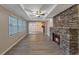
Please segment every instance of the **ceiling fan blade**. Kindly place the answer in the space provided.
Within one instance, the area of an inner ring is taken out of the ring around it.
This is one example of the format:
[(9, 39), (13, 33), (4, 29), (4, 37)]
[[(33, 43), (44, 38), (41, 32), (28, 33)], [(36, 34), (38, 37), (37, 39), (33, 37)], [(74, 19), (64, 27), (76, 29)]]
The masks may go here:
[(43, 14), (39, 14), (41, 15), (45, 15), (45, 13), (41, 13)]
[(44, 16), (46, 13), (39, 10), (38, 12), (37, 10), (37, 14), (41, 16)]

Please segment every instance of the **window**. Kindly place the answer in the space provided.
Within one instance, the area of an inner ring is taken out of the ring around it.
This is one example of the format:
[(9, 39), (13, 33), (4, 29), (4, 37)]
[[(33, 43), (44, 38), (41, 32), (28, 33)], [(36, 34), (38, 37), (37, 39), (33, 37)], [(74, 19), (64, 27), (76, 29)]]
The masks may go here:
[(17, 18), (12, 16), (9, 16), (9, 35), (11, 35), (17, 33)]
[(10, 16), (9, 17), (9, 35), (12, 35), (18, 32), (21, 32), (26, 31), (26, 21), (25, 21), (21, 19), (17, 19), (16, 17)]
[(17, 24), (18, 28), (18, 32), (22, 32), (23, 27), (22, 29), (23, 26), (22, 25), (22, 20), (18, 20), (18, 26)]
[(26, 31), (26, 21), (23, 21), (23, 31)]

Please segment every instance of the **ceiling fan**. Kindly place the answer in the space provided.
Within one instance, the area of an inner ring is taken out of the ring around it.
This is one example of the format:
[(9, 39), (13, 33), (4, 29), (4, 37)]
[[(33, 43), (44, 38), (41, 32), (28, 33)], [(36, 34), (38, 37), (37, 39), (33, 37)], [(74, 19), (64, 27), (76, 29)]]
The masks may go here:
[(34, 11), (33, 11), (30, 9), (24, 9), (27, 11), (32, 13), (32, 15), (39, 17), (44, 16), (46, 13), (40, 10)]

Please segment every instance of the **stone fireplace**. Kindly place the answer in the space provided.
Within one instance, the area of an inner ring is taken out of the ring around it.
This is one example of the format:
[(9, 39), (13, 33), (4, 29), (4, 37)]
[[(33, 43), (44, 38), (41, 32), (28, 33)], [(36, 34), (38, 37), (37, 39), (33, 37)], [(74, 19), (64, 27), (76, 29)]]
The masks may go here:
[[(50, 32), (51, 30), (51, 35), (54, 33), (60, 35), (60, 37), (58, 37), (59, 41), (59, 43), (55, 41), (53, 42), (56, 42), (60, 47), (61, 48), (63, 49), (65, 55), (66, 54), (76, 54), (78, 51), (78, 29), (64, 28), (51, 28)], [(55, 39), (53, 37), (52, 35), (52, 39)]]
[(51, 39), (58, 44), (59, 44), (60, 48), (62, 48), (64, 52), (64, 54), (76, 54), (78, 52), (78, 48), (79, 42), (78, 44), (79, 38), (79, 33), (78, 35), (79, 31), (79, 5), (73, 5), (73, 6), (69, 8), (64, 11), (53, 17), (53, 26), (54, 27), (50, 28), (50, 31)]

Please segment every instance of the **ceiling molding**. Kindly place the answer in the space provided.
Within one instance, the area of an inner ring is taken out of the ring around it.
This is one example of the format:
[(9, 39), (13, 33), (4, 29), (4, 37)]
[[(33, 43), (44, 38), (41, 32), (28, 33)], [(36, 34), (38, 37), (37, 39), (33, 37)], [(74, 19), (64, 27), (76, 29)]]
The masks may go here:
[(28, 17), (29, 17), (30, 20), (31, 18), (27, 13), (23, 4), (20, 4), (20, 6)]
[(54, 10), (57, 5), (56, 3), (54, 6), (53, 5), (46, 16), (45, 14), (45, 18)]
[(52, 17), (60, 13), (73, 5), (75, 4), (58, 4), (55, 8), (55, 9), (51, 11), (51, 13), (46, 17)]

